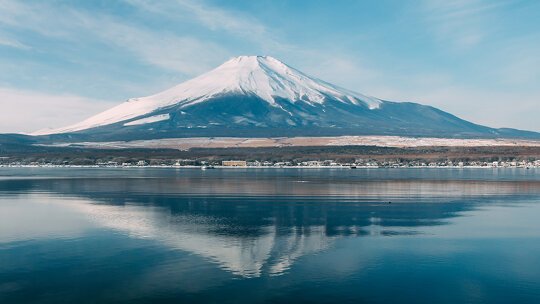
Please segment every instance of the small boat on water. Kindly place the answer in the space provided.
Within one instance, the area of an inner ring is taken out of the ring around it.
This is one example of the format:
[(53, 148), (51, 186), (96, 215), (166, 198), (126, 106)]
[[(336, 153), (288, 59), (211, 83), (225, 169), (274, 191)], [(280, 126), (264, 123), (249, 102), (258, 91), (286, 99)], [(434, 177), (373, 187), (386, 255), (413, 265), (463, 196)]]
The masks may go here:
[(203, 165), (205, 166), (201, 166), (201, 170), (214, 169), (215, 169), (215, 167), (210, 165), (206, 166), (208, 165)]

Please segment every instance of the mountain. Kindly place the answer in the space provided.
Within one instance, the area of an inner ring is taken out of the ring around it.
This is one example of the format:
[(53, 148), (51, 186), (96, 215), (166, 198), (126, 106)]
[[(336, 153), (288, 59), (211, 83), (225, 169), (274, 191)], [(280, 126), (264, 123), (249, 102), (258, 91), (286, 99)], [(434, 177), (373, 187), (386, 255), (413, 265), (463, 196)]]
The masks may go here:
[(45, 135), (50, 138), (76, 138), (90, 140), (122, 140), (179, 137), (208, 137), (221, 136), (244, 137), (314, 136), (367, 135), (433, 136), (440, 137), (482, 137), (486, 138), (501, 137), (517, 137), (540, 138), (538, 133), (509, 129), (494, 129), (469, 122), (433, 107), (413, 103), (385, 101), (348, 90), (309, 76), (270, 56), (240, 56), (229, 60), (213, 70), (155, 95), (130, 99), (119, 105), (76, 124), (61, 129), (38, 131), (32, 135)]

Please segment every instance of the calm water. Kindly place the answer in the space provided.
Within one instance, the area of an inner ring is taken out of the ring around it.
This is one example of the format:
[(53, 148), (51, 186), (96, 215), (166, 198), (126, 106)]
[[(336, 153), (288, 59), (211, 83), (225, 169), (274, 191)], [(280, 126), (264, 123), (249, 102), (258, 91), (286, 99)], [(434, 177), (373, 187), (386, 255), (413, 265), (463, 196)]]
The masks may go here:
[(414, 169), (332, 170), (302, 169), (273, 170), (105, 169), (26, 169), (0, 168), (0, 303), (123, 303), (178, 302), (243, 303), (273, 302), (454, 303), (540, 303), (540, 169)]

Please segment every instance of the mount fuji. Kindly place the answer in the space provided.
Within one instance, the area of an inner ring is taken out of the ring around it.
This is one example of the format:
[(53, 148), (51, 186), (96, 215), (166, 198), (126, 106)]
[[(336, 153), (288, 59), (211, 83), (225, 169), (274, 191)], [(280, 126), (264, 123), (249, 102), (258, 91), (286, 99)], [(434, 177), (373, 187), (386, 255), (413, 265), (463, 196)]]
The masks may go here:
[(345, 89), (307, 75), (270, 56), (239, 56), (231, 59), (213, 70), (157, 94), (139, 98), (134, 98), (76, 124), (59, 129), (38, 131), (32, 134), (54, 139), (117, 140), (149, 139), (183, 137), (259, 137), (377, 135), (421, 136), (473, 138), (518, 137), (540, 137), (538, 133), (509, 129), (494, 129), (469, 122), (433, 107), (413, 103), (386, 101)]

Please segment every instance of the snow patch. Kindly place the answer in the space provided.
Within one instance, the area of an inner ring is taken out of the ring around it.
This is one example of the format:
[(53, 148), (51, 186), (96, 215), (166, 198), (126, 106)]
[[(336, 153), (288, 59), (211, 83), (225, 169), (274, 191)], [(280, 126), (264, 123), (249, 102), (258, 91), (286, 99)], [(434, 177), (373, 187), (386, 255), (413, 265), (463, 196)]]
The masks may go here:
[(129, 122), (124, 124), (124, 126), (130, 126), (139, 125), (157, 122), (166, 120), (170, 119), (170, 115), (168, 114), (160, 114), (162, 115), (157, 115), (132, 121)]

